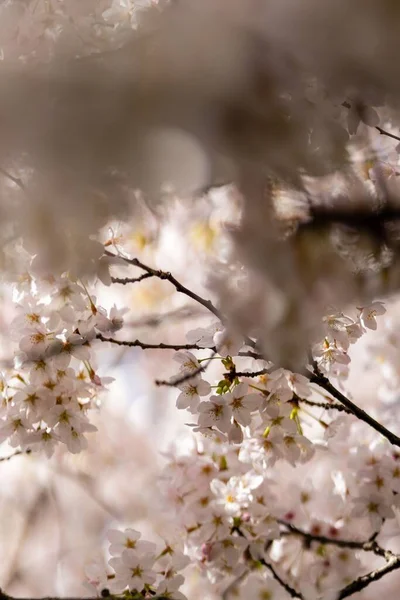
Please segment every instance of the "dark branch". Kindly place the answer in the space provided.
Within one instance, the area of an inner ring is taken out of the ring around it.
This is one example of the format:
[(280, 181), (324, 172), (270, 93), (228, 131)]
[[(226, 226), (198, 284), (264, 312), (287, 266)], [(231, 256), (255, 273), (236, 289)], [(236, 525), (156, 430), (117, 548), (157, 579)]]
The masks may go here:
[(133, 283), (138, 283), (146, 279), (154, 277), (154, 275), (150, 273), (144, 273), (144, 274), (136, 278), (123, 278), (111, 277), (112, 284), (113, 283), (115, 283), (125, 285)]
[(248, 372), (236, 372), (235, 370), (235, 376), (240, 377), (248, 377), (252, 378), (261, 376), (267, 373), (268, 373), (268, 369), (262, 369), (258, 371)]
[(400, 141), (400, 137), (389, 132), (385, 130), (379, 126), (375, 126), (375, 129), (382, 135), (384, 135), (392, 138), (398, 141)]
[(400, 568), (400, 557), (395, 556), (390, 559), (386, 565), (356, 579), (340, 591), (337, 597), (338, 600), (342, 600), (362, 590), (374, 582), (379, 580), (389, 573)]
[(269, 569), (273, 576), (285, 590), (289, 593), (291, 597), (295, 598), (299, 598), (301, 600), (305, 600), (301, 593), (297, 591), (288, 584), (278, 575), (273, 566), (264, 559), (260, 557), (259, 561), (262, 565)]
[[(225, 322), (223, 316), (210, 300), (207, 300), (198, 295), (182, 284), (169, 272), (164, 271), (151, 268), (140, 261), (136, 258), (131, 258), (121, 257), (124, 261), (145, 271), (147, 274), (160, 279), (168, 281), (174, 286), (177, 291), (189, 297), (194, 300), (199, 304), (203, 306), (218, 318), (221, 322)], [(256, 344), (251, 338), (246, 337), (244, 338), (246, 345), (255, 348)], [(105, 255), (116, 258), (116, 255), (105, 249)]]
[[(145, 271), (147, 274), (160, 279), (169, 281), (175, 288), (179, 292), (191, 298), (206, 308), (219, 319), (222, 320), (221, 314), (211, 301), (205, 299), (200, 296), (181, 284), (171, 273), (151, 268), (135, 258), (129, 259), (130, 258), (121, 257), (124, 261)], [(106, 250), (105, 249), (105, 254), (115, 258), (116, 255)]]
[(3, 175), (9, 179), (21, 189), (26, 192), (26, 188), (22, 180), (12, 175), (6, 170), (2, 167), (0, 167), (0, 171)]
[[(400, 137), (387, 131), (379, 126), (374, 126), (374, 129), (378, 131), (381, 135), (384, 135), (396, 140), (400, 142)], [(348, 109), (351, 109), (351, 105), (349, 102), (345, 101), (342, 104), (342, 106)]]
[(400, 447), (400, 438), (377, 421), (362, 409), (355, 404), (331, 384), (328, 378), (322, 374), (315, 360), (313, 363), (313, 374), (310, 378), (311, 383), (315, 383), (329, 393), (355, 415), (359, 419), (369, 425), (375, 430), (385, 437), (391, 444)]
[(10, 455), (4, 457), (0, 457), (0, 462), (3, 462), (8, 461), (14, 457), (17, 456), (25, 455), (29, 455), (31, 452), (30, 448), (26, 450), (19, 450)]
[(183, 374), (182, 376), (179, 376), (169, 381), (165, 380), (155, 380), (155, 384), (158, 386), (162, 386), (175, 387), (197, 376), (205, 371), (215, 356), (217, 352), (213, 352), (212, 356), (208, 360), (207, 364), (202, 365), (198, 368), (192, 372)]
[[(156, 344), (146, 343), (142, 342), (138, 339), (130, 341), (124, 340), (117, 340), (113, 338), (104, 337), (101, 333), (97, 333), (95, 338), (103, 342), (109, 342), (116, 345), (130, 347), (138, 347), (144, 350), (151, 349), (163, 349), (179, 351), (182, 350), (204, 350), (208, 348), (201, 347), (196, 344), (170, 344), (160, 343)], [(212, 349), (215, 353), (217, 348), (213, 347), (208, 349)]]
[(321, 403), (303, 398), (299, 397), (295, 399), (299, 402), (306, 404), (310, 406), (317, 407), (330, 410), (336, 410), (340, 412), (344, 412), (348, 414), (353, 414), (351, 410), (342, 405), (335, 403), (331, 403), (327, 402), (325, 403)]

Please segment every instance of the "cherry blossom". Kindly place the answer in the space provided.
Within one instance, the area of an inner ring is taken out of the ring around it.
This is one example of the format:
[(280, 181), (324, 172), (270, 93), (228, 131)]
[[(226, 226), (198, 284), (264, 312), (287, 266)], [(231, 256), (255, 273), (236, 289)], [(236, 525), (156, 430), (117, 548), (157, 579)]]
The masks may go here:
[(177, 408), (181, 409), (188, 408), (193, 413), (195, 412), (200, 401), (200, 396), (207, 396), (211, 391), (210, 384), (199, 377), (195, 378), (191, 378), (189, 381), (179, 384), (179, 389), (181, 389), (181, 393), (178, 397), (176, 403)]

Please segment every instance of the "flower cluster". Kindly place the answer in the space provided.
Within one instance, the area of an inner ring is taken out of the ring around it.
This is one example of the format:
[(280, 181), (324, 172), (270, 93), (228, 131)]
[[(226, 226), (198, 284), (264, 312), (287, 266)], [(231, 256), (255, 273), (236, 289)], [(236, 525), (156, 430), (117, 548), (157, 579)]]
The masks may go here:
[(184, 582), (184, 578), (180, 572), (188, 565), (189, 559), (183, 554), (181, 544), (175, 541), (165, 541), (160, 550), (155, 543), (141, 540), (141, 533), (131, 528), (124, 530), (109, 530), (108, 534), (110, 558), (108, 562), (109, 569), (98, 563), (92, 563), (86, 567), (87, 583), (100, 593), (106, 590), (114, 594), (122, 594), (127, 591), (136, 598), (151, 598), (155, 595), (165, 598), (172, 598), (178, 600), (188, 600), (179, 590)]
[(364, 334), (369, 330), (377, 330), (377, 322), (376, 317), (384, 314), (387, 311), (381, 302), (373, 302), (371, 305), (359, 308), (356, 318), (352, 318), (342, 313), (333, 313), (323, 318), (324, 323), (325, 335), (324, 340), (313, 346), (313, 354), (320, 369), (324, 372), (338, 378), (346, 378), (348, 374), (348, 366), (351, 360), (348, 354), (349, 347), (357, 341)]
[(70, 452), (76, 453), (87, 447), (86, 434), (97, 430), (88, 417), (91, 410), (98, 408), (100, 394), (113, 379), (99, 376), (96, 371), (96, 358), (92, 349), (97, 334), (111, 334), (122, 328), (124, 310), (118, 310), (115, 306), (108, 312), (96, 303), (95, 297), (90, 296), (85, 285), (72, 280), (65, 274), (57, 279), (45, 280), (32, 275), (23, 286), (16, 286), (14, 291), (16, 299), (16, 315), (10, 326), (11, 337), (19, 344), (15, 359), (15, 368), (2, 376), (0, 420), (0, 442), (7, 440), (12, 446), (36, 451), (44, 450), (49, 457), (59, 442), (65, 444)]

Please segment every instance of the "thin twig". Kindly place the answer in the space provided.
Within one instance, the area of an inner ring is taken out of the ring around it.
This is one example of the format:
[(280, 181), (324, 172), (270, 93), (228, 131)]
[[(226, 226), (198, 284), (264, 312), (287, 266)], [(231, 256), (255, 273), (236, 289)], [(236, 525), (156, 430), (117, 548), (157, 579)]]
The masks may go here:
[(130, 347), (138, 347), (144, 350), (151, 349), (163, 349), (179, 351), (182, 350), (201, 350), (210, 349), (216, 352), (216, 347), (206, 348), (199, 346), (196, 344), (170, 344), (160, 343), (156, 344), (146, 343), (142, 342), (138, 339), (130, 341), (126, 340), (119, 340), (112, 338), (104, 337), (101, 333), (97, 333), (95, 338), (103, 342), (109, 342), (116, 345)]
[[(223, 316), (210, 300), (205, 299), (188, 288), (179, 282), (170, 272), (154, 269), (143, 263), (136, 258), (129, 258), (121, 256), (122, 260), (145, 271), (146, 273), (159, 279), (168, 281), (175, 287), (176, 291), (185, 295), (196, 301), (199, 304), (203, 306), (213, 314), (222, 322), (224, 322)], [(245, 335), (244, 340), (246, 345), (255, 348), (257, 344), (250, 338)], [(105, 255), (115, 258), (118, 256), (105, 249)]]
[(391, 133), (386, 130), (385, 130), (379, 126), (375, 126), (374, 128), (382, 135), (384, 135), (394, 139), (398, 141), (400, 141), (400, 137)]
[(227, 600), (228, 596), (232, 593), (230, 592), (235, 592), (236, 589), (238, 585), (244, 578), (248, 576), (249, 572), (250, 571), (246, 570), (234, 579), (227, 587), (222, 594), (222, 600)]
[[(396, 140), (400, 142), (400, 137), (396, 135), (391, 133), (379, 126), (373, 126), (374, 129), (378, 131), (381, 135), (384, 135)], [(342, 102), (342, 106), (348, 109), (351, 109), (352, 107), (350, 103), (346, 101)]]
[[(196, 344), (167, 344), (163, 343), (153, 344), (141, 342), (140, 340), (119, 340), (112, 338), (104, 337), (101, 333), (97, 333), (95, 338), (103, 342), (109, 342), (116, 345), (128, 347), (139, 347), (144, 350), (151, 349), (163, 349), (180, 351), (178, 350), (211, 350), (216, 353), (217, 351), (215, 347), (202, 347)], [(251, 351), (240, 351), (237, 356), (250, 357), (259, 360), (264, 358), (260, 355)]]
[(210, 364), (214, 357), (215, 359), (216, 352), (213, 353), (206, 363), (202, 365), (195, 370), (189, 373), (185, 373), (185, 374), (179, 377), (173, 379), (169, 381), (167, 380), (155, 380), (155, 385), (160, 386), (176, 387), (189, 380), (192, 379), (205, 371)]
[(268, 373), (268, 369), (265, 368), (258, 371), (242, 372), (234, 372), (235, 376), (240, 377), (248, 377), (253, 378), (261, 376)]
[[(48, 596), (40, 598), (16, 598), (7, 594), (0, 589), (0, 600), (99, 600), (99, 596), (91, 597), (66, 597)], [(127, 600), (138, 600), (144, 597), (140, 594), (129, 594), (125, 593), (123, 597)], [(155, 596), (151, 596), (152, 600), (173, 600), (173, 596), (153, 595)], [(121, 600), (121, 595), (113, 595), (108, 593), (103, 596), (109, 600)]]
[(353, 414), (351, 410), (340, 404), (327, 402), (325, 403), (321, 403), (303, 398), (298, 397), (296, 401), (306, 404), (310, 406), (317, 407), (329, 410), (336, 410), (340, 412), (344, 412), (348, 414)]
[(264, 559), (260, 557), (259, 561), (261, 564), (269, 569), (273, 576), (279, 583), (289, 594), (292, 598), (298, 598), (301, 600), (305, 600), (302, 594), (293, 588), (288, 584), (278, 575), (273, 566)]
[(6, 170), (2, 167), (0, 165), (0, 173), (1, 173), (9, 179), (21, 189), (26, 192), (26, 188), (22, 180), (12, 175)]
[(154, 277), (154, 275), (150, 273), (144, 273), (144, 274), (136, 278), (125, 278), (111, 277), (111, 278), (112, 283), (116, 283), (118, 284), (125, 285), (133, 283), (138, 283), (146, 279)]
[(162, 325), (166, 322), (169, 322), (173, 320), (180, 321), (187, 319), (191, 319), (201, 317), (205, 314), (199, 310), (186, 306), (163, 313), (150, 314), (149, 316), (143, 317), (134, 321), (129, 321), (124, 324), (124, 329), (131, 328), (143, 328), (150, 327), (154, 328)]
[[(171, 273), (151, 268), (140, 261), (136, 258), (132, 258), (120, 257), (126, 262), (143, 270), (147, 273), (162, 280), (167, 280), (174, 286), (177, 291), (191, 298), (206, 308), (220, 320), (222, 320), (221, 314), (211, 301), (203, 298), (180, 283)], [(105, 249), (105, 254), (111, 257), (118, 257), (114, 254)]]
[(25, 455), (29, 455), (31, 452), (30, 448), (26, 450), (19, 450), (10, 455), (4, 457), (0, 457), (0, 462), (4, 462), (8, 461), (14, 457), (17, 456)]

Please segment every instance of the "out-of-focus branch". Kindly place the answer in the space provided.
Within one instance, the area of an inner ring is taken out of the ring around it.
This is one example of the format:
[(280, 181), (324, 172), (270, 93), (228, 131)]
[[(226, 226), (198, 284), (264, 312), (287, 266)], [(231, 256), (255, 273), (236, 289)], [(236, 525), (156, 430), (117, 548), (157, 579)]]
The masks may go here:
[(26, 188), (22, 180), (12, 175), (6, 170), (2, 167), (0, 165), (0, 173), (2, 174), (10, 180), (15, 184), (21, 189), (26, 192)]
[[(48, 596), (36, 599), (30, 598), (16, 598), (7, 594), (0, 589), (0, 600), (99, 600), (99, 596), (89, 597), (66, 597)], [(127, 593), (119, 595), (113, 595), (108, 593), (101, 596), (110, 600), (121, 600), (122, 597), (125, 600), (138, 600), (143, 599), (143, 595), (136, 593)], [(154, 595), (151, 600), (173, 600), (173, 597), (167, 597), (160, 595)]]
[(322, 544), (331, 545), (358, 550), (361, 550), (367, 552), (371, 552), (383, 558), (388, 562), (397, 556), (394, 553), (381, 547), (375, 540), (360, 541), (337, 539), (306, 532), (299, 528), (285, 521), (279, 520), (277, 521), (286, 528), (290, 534), (301, 536), (309, 546), (313, 541)]
[(131, 328), (138, 328), (157, 327), (161, 326), (166, 322), (176, 321), (180, 322), (189, 319), (204, 317), (204, 312), (199, 308), (198, 310), (187, 306), (172, 310), (165, 313), (153, 314), (140, 318), (134, 321), (127, 321), (124, 325), (124, 329)]
[(19, 450), (10, 455), (4, 457), (0, 457), (0, 462), (3, 462), (8, 461), (14, 457), (24, 455), (29, 455), (31, 452), (30, 448), (26, 450)]

